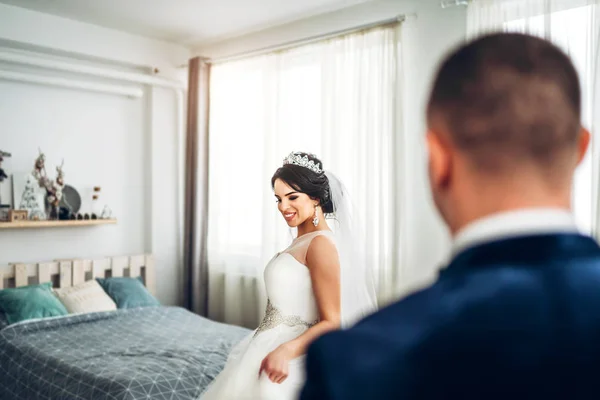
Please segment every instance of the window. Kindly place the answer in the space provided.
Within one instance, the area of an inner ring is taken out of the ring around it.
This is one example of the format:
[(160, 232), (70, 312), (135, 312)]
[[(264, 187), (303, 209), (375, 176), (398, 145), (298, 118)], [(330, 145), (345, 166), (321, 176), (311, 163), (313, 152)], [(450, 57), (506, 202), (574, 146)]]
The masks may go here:
[[(504, 31), (527, 33), (537, 35), (551, 40), (565, 51), (572, 59), (579, 74), (582, 88), (582, 121), (585, 127), (589, 129), (593, 128), (594, 78), (596, 63), (596, 48), (597, 39), (594, 34), (596, 25), (595, 5), (587, 5), (574, 8), (567, 8), (547, 14), (540, 14), (532, 17), (516, 19), (503, 24)], [(593, 225), (593, 204), (592, 145), (585, 158), (576, 171), (572, 196), (572, 201), (575, 218), (581, 230), (587, 233), (591, 233)]]
[(324, 161), (324, 167), (338, 175), (348, 188), (364, 223), (359, 233), (362, 251), (379, 271), (389, 271), (397, 241), (394, 237), (397, 212), (393, 202), (395, 184), (393, 162), (394, 139), (396, 126), (397, 26), (386, 26), (259, 57), (214, 65), (211, 74), (209, 218), (208, 248), (210, 268), (229, 274), (259, 275), (272, 255), (290, 245), (291, 233), (280, 216), (270, 184), (271, 176), (291, 151), (304, 151), (317, 154)]

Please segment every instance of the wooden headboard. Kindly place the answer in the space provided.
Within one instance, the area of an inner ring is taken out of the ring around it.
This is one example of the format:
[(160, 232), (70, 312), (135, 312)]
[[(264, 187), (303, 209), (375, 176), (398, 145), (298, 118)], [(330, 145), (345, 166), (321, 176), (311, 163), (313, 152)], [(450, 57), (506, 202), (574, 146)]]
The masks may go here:
[(61, 288), (73, 286), (99, 277), (142, 277), (145, 285), (152, 295), (156, 295), (154, 263), (154, 257), (148, 253), (143, 255), (123, 256), (95, 259), (61, 259), (50, 262), (28, 263), (13, 263), (7, 266), (0, 266), (0, 289), (23, 286), (47, 282), (52, 282), (55, 287)]

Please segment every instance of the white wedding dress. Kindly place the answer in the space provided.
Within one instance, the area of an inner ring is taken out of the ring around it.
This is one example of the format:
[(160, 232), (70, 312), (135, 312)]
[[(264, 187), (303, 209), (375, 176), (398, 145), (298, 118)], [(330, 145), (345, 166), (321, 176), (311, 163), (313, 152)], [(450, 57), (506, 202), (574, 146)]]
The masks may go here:
[(312, 286), (310, 274), (306, 264), (306, 254), (312, 239), (321, 235), (334, 239), (331, 231), (317, 231), (297, 237), (288, 248), (274, 257), (265, 268), (264, 277), (268, 301), (266, 315), (256, 331), (243, 340), (231, 351), (224, 369), (201, 396), (200, 400), (293, 400), (298, 398), (304, 382), (304, 355), (290, 361), (288, 378), (280, 384), (273, 383), (263, 372), (259, 378), (259, 368), (264, 358), (279, 346), (298, 337), (319, 320), (318, 309)]

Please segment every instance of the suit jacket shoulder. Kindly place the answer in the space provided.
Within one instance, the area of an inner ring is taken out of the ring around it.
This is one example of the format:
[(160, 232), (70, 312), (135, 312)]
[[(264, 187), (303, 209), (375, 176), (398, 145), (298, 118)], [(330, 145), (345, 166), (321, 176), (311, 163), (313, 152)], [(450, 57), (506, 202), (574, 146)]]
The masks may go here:
[[(600, 314), (596, 311), (600, 306), (600, 248), (588, 236), (566, 235), (541, 235), (496, 242), (465, 251), (442, 273), (435, 284), (383, 309), (346, 331), (331, 333), (316, 341), (309, 350), (307, 359), (308, 377), (305, 392), (324, 393), (305, 399), (424, 398), (501, 398), (535, 386), (538, 394), (556, 398), (556, 393), (566, 393), (548, 383), (565, 382), (569, 371), (578, 371), (576, 376), (581, 377), (600, 367)], [(499, 376), (505, 377), (502, 386), (496, 386)], [(510, 383), (504, 382), (510, 376)]]

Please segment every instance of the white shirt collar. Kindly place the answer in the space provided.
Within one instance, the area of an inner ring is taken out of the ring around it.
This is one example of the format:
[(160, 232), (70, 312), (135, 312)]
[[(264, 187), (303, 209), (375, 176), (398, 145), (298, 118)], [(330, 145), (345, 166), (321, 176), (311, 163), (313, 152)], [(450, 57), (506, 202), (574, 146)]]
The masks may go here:
[(454, 237), (452, 249), (454, 255), (470, 247), (483, 243), (511, 237), (535, 234), (554, 233), (577, 233), (578, 229), (573, 216), (568, 210), (556, 208), (532, 208), (520, 210), (493, 214), (475, 221), (462, 228)]

